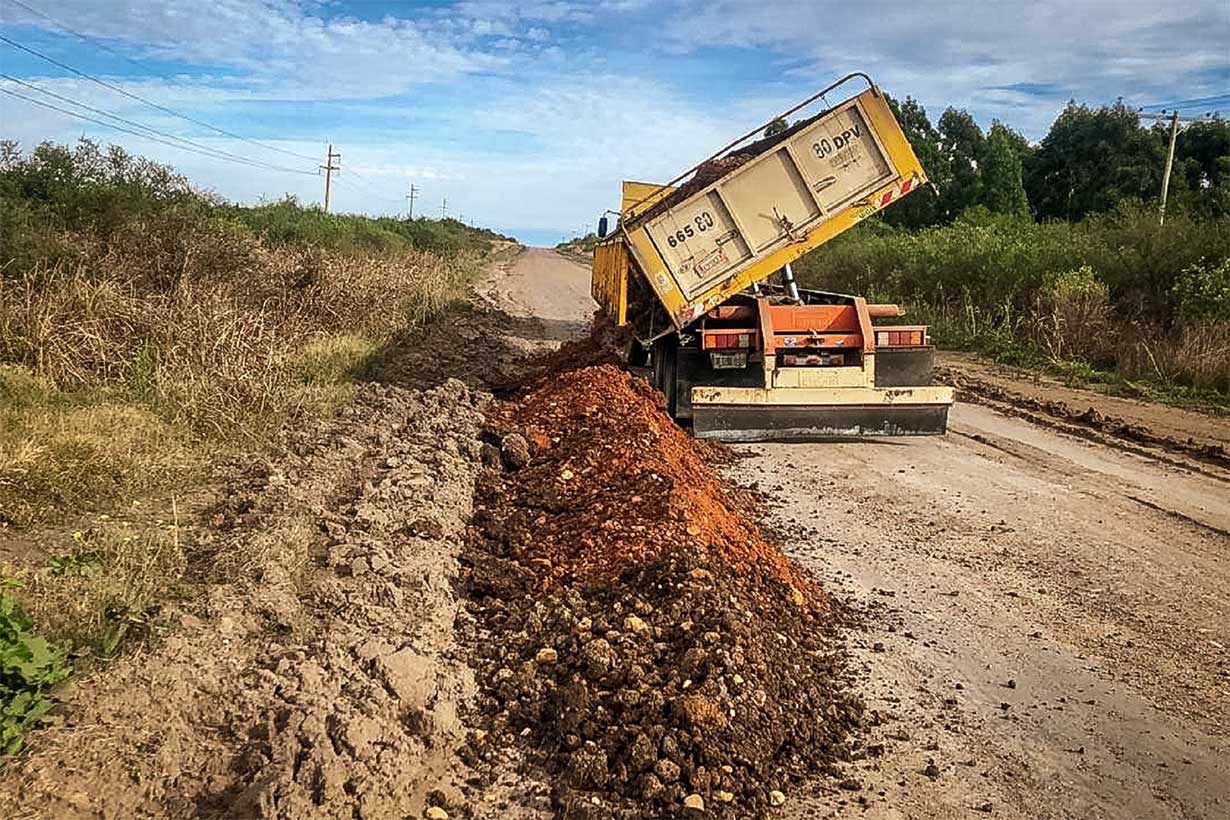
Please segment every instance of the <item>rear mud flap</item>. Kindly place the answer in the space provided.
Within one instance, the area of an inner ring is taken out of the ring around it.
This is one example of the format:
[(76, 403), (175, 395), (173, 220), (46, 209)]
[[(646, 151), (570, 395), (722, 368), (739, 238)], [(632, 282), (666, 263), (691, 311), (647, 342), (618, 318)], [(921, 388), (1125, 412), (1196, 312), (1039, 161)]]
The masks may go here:
[(694, 435), (700, 438), (714, 438), (731, 442), (746, 442), (794, 439), (803, 440), (824, 440), (945, 434), (947, 425), (949, 405), (857, 405), (825, 407), (780, 405), (776, 406), (710, 405), (695, 404), (693, 408), (692, 422)]

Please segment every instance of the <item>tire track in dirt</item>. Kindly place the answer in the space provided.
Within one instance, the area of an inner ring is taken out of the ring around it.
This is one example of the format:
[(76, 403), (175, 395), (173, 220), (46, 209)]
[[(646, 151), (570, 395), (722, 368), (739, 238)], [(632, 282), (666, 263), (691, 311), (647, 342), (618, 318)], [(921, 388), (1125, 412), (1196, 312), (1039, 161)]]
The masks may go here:
[(964, 817), (978, 810), (1008, 817), (1221, 817), (1229, 803), (1230, 654), (1225, 651), (1227, 538), (1217, 531), (1230, 516), (1221, 482), (1151, 457), (1103, 447), (973, 405), (958, 405), (949, 437), (877, 443), (741, 447), (731, 474), (769, 494), (768, 516), (785, 549), (822, 577), (828, 587), (870, 612), (865, 631), (850, 633), (851, 646), (867, 675), (859, 690), (884, 721), (871, 729), (867, 748), (881, 750), (853, 768), (864, 788), (853, 794), (832, 790), (792, 807), (787, 816)]
[[(962, 400), (984, 404), (1006, 415), (1015, 415), (1033, 423), (1104, 444), (1164, 458), (1159, 449), (1224, 469), (1230, 467), (1230, 420), (1222, 422), (1194, 412), (1103, 396), (1093, 392), (1063, 387), (1053, 380), (1034, 374), (1032, 383), (1012, 377), (987, 365), (956, 354), (944, 354), (941, 365), (934, 370), (937, 381), (954, 386)], [(1218, 469), (1207, 474), (1230, 483), (1230, 476)]]

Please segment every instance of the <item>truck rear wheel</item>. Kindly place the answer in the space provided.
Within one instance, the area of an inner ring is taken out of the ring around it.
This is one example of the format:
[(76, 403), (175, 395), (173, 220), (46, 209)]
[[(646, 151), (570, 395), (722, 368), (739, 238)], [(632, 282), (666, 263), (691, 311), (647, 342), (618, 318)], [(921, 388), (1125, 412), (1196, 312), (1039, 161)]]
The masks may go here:
[(653, 386), (663, 393), (667, 400), (668, 412), (672, 418), (676, 418), (677, 406), (677, 367), (678, 345), (673, 335), (669, 335), (654, 342), (652, 354), (653, 362)]

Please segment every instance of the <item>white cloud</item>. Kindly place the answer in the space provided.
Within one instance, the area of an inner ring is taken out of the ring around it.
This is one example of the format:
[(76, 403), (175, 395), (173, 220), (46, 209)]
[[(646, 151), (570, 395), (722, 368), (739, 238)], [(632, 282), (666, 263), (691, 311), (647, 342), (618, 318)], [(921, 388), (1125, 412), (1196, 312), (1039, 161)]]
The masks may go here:
[[(83, 34), (123, 45), (145, 59), (176, 60), (198, 65), (244, 70), (268, 94), (288, 94), (295, 99), (309, 93), (318, 99), (378, 97), (399, 94), (421, 83), (451, 80), (474, 71), (499, 68), (502, 59), (466, 45), (463, 37), (445, 37), (435, 19), (424, 20), (389, 18), (373, 23), (345, 17), (328, 19), (309, 13), (302, 5), (286, 0), (223, 0), (162, 0), (158, 2), (121, 3), (90, 0), (59, 0), (50, 16)], [(49, 22), (13, 4), (5, 5), (6, 22), (36, 25), (56, 30)]]
[[(209, 73), (145, 78), (135, 68), (109, 58), (123, 88), (242, 134), (261, 132), (235, 112), (260, 111), (264, 134), (286, 132), (271, 100), (296, 102), (298, 139), (257, 138), (309, 156), (323, 155), (325, 140), (338, 142), (345, 158), (334, 201), (343, 210), (396, 211), (403, 207), (407, 181), (421, 188), (420, 212), (437, 213), (445, 195), (453, 212), (487, 224), (572, 227), (617, 203), (621, 178), (665, 181), (743, 131), (842, 73), (866, 69), (894, 95), (914, 95), (937, 117), (946, 104), (970, 108), (985, 122), (994, 116), (1039, 137), (1068, 96), (1099, 104), (1121, 95), (1140, 103), (1224, 92), (1230, 69), (1230, 1), (1192, 0), (1180, 5), (1134, 0), (1042, 0), (1031, 5), (993, 0), (929, 4), (874, 0), (854, 4), (824, 0), (617, 0), (605, 3), (564, 0), (464, 0), (372, 20), (341, 16), (345, 2), (276, 0), (146, 0), (132, 3), (115, 0), (29, 0), (74, 28), (143, 60), (173, 58)], [(69, 141), (85, 130), (171, 164), (226, 195), (243, 201), (288, 192), (319, 201), (324, 180), (233, 166), (83, 124), (0, 96), (3, 129), (28, 145), (45, 138)], [(79, 79), (31, 79), (48, 89), (229, 152), (278, 160), (244, 143), (221, 138)], [(733, 90), (717, 81), (676, 80), (666, 66), (727, 59), (726, 46), (741, 47), (755, 77)], [(2, 8), (7, 21), (55, 28), (11, 3)]]
[[(799, 3), (792, 0), (677, 0), (670, 11), (661, 12), (661, 37), (673, 50), (689, 52), (702, 45), (764, 48), (799, 59), (807, 68), (794, 70), (820, 78), (865, 69), (893, 93), (914, 95), (937, 109), (950, 104), (978, 109), (984, 115), (1012, 115), (1015, 124), (1036, 133), (1045, 129), (1057, 111), (1055, 101), (1070, 97), (1104, 103), (1121, 96), (1141, 103), (1172, 96), (1175, 87), (1188, 88), (1187, 98), (1224, 90), (1230, 43), (1230, 3), (1225, 0), (1191, 0), (1180, 5), (1152, 0), (1091, 0), (1022, 4), (1016, 0), (980, 0), (945, 4), (869, 0), (856, 4), (832, 2)], [(1003, 95), (994, 90), (1020, 84), (1047, 88), (1050, 94), (1014, 95), (1002, 108)], [(1223, 71), (1219, 81), (1205, 72)], [(1022, 97), (1035, 103), (1021, 110)]]

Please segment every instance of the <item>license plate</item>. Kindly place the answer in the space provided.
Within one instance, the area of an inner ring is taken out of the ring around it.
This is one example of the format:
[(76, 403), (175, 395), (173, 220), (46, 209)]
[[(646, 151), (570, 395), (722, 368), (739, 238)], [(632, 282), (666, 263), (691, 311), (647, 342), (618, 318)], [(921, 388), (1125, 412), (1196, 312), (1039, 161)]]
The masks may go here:
[(715, 352), (710, 354), (713, 369), (741, 369), (746, 367), (747, 363), (747, 352), (731, 353), (717, 353)]

